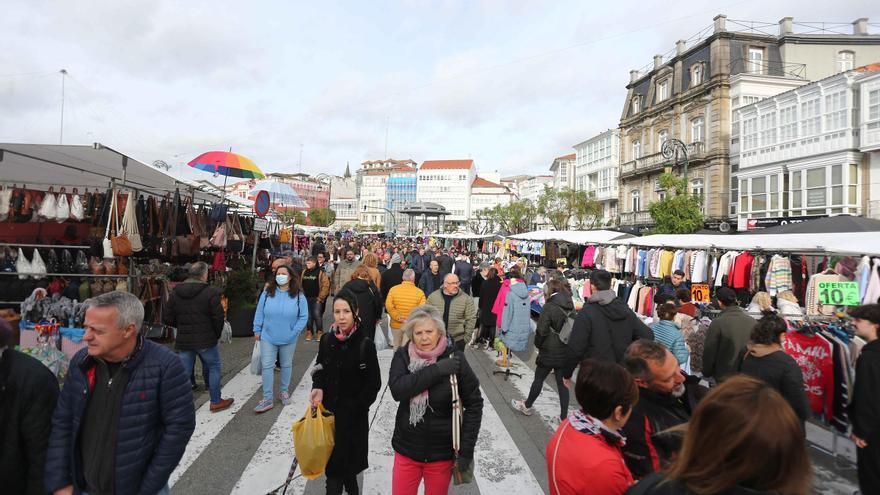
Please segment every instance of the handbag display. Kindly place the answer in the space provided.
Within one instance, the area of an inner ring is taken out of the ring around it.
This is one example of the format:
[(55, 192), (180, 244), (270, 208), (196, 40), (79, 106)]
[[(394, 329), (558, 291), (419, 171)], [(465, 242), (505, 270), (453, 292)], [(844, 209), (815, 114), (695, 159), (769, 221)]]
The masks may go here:
[(133, 254), (131, 242), (126, 235), (122, 233), (119, 226), (117, 193), (114, 191), (111, 207), (111, 219), (113, 223), (115, 235), (110, 236), (112, 257), (119, 256), (130, 256)]
[[(31, 273), (31, 264), (25, 256), (21, 248), (18, 248), (18, 256), (15, 263), (15, 271), (20, 274), (27, 274)], [(23, 280), (28, 278), (27, 275), (19, 275), (19, 279)]]
[(57, 214), (56, 197), (54, 193), (54, 188), (50, 187), (48, 191), (44, 196), (38, 210), (37, 216), (41, 219), (47, 220), (56, 218)]
[(138, 226), (135, 210), (134, 193), (129, 193), (126, 201), (126, 205), (123, 217), (121, 230), (122, 234), (126, 236), (130, 244), (132, 252), (139, 252), (143, 250), (143, 246)]
[(12, 209), (12, 201), (13, 190), (4, 186), (0, 190), (0, 221), (5, 221), (9, 216)]
[(70, 218), (71, 210), (69, 202), (67, 197), (66, 190), (63, 186), (58, 195), (57, 199), (55, 219), (57, 222), (62, 223), (66, 221)]
[(85, 210), (83, 204), (83, 198), (80, 197), (76, 188), (73, 189), (73, 194), (70, 201), (70, 213), (69, 218), (75, 221), (80, 222), (84, 220), (85, 216)]

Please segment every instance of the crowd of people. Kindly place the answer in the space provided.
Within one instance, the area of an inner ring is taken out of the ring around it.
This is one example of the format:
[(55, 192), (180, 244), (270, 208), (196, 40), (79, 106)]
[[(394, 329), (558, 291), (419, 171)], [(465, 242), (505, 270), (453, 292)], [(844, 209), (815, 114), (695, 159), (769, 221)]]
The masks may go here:
[[(264, 413), (279, 403), (289, 405), (294, 353), (299, 340), (318, 346), (309, 401), (335, 414), (336, 443), (325, 469), (327, 494), (359, 493), (357, 475), (368, 467), (369, 411), (383, 387), (375, 342), (384, 338), (394, 350), (387, 386), (398, 407), (390, 442), (395, 454), (390, 486), (393, 495), (415, 495), (423, 482), (426, 495), (447, 493), (450, 483), (472, 480), (474, 460), (490, 453), (476, 451), (484, 403), (468, 349), (498, 349), (497, 366), (505, 368), (532, 343), (537, 351), (534, 379), (527, 398), (510, 402), (512, 409), (529, 416), (551, 372), (559, 395), (559, 425), (545, 447), (550, 494), (810, 494), (812, 477), (804, 426), (810, 415), (800, 367), (781, 347), (788, 328), (785, 317), (795, 314), (781, 293), (775, 310), (767, 299), (757, 296), (745, 310), (731, 289), (718, 288), (713, 305), (720, 310), (697, 345), (682, 330), (700, 316), (682, 272), (674, 272), (654, 297), (655, 317), (649, 326), (612, 289), (612, 274), (600, 269), (589, 273), (590, 297), (575, 311), (570, 285), (561, 267), (534, 267), (524, 258), (498, 258), (406, 240), (316, 238), (309, 248), (282, 254), (273, 264), (257, 303), (253, 327), (260, 354), (262, 397), (253, 412)], [(202, 360), (212, 413), (230, 407), (233, 400), (221, 397), (219, 340), (224, 324), (219, 292), (207, 283), (207, 266), (196, 262), (189, 267), (189, 278), (175, 287), (164, 321), (178, 329), (175, 351), (143, 338), (144, 305), (133, 295), (114, 291), (91, 299), (85, 319), (87, 349), (75, 354), (60, 392), (53, 376), (33, 359), (8, 347), (11, 330), (0, 319), (0, 476), (11, 493), (169, 494), (168, 481), (196, 427), (191, 385), (196, 356)], [(858, 453), (859, 480), (863, 493), (880, 493), (880, 342), (880, 304), (851, 309), (857, 334), (868, 342), (859, 356), (849, 412)], [(542, 286), (544, 304), (534, 327), (529, 286)], [(330, 327), (323, 325), (327, 303), (332, 314)], [(701, 361), (700, 371), (690, 371), (695, 358)], [(280, 367), (280, 382), (276, 393), (275, 369)], [(570, 409), (570, 392), (578, 404)]]

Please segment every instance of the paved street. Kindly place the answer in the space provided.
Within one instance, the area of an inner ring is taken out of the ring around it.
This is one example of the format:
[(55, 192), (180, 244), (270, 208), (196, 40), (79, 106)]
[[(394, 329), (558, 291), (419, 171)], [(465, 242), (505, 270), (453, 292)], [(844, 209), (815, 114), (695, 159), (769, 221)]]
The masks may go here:
[[(221, 347), (224, 362), (223, 395), (235, 398), (235, 404), (229, 410), (212, 414), (208, 410), (207, 393), (197, 393), (197, 427), (185, 455), (170, 481), (173, 494), (225, 494), (260, 495), (271, 492), (283, 484), (293, 457), (290, 427), (304, 412), (311, 383), (307, 373), (317, 353), (317, 342), (305, 342), (303, 335), (297, 345), (291, 385), (293, 404), (283, 408), (277, 400), (274, 409), (259, 416), (251, 411), (260, 399), (261, 378), (248, 373), (253, 339), (239, 338)], [(524, 376), (505, 381), (504, 377), (491, 374), (496, 370), (494, 351), (476, 351), (468, 348), (466, 356), (480, 380), (485, 403), (483, 420), (475, 462), (476, 484), (451, 489), (452, 494), (472, 494), (535, 495), (548, 492), (544, 448), (558, 423), (558, 399), (552, 377), (548, 378), (541, 396), (534, 406), (537, 414), (527, 417), (512, 410), (508, 404), (511, 398), (524, 398), (533, 379), (534, 353), (523, 353), (514, 358), (514, 369)], [(371, 409), (370, 452), (370, 468), (359, 477), (364, 494), (389, 494), (393, 454), (390, 443), (397, 404), (385, 388), (392, 355), (392, 350), (380, 351), (379, 360), (383, 378), (383, 390)], [(816, 493), (849, 495), (856, 492), (855, 472), (811, 448), (816, 472)], [(291, 484), (287, 494), (324, 494), (324, 478), (309, 481), (298, 477)]]

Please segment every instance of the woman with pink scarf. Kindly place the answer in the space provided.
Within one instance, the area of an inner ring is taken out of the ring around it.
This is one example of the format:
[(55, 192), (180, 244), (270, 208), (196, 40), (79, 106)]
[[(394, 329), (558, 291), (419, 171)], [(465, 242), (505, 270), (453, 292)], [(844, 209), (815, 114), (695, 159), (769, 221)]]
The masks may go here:
[[(404, 326), (404, 345), (395, 352), (389, 374), (389, 388), (394, 399), (399, 402), (392, 442), (395, 455), (392, 479), (392, 495), (415, 495), (423, 479), (425, 495), (447, 494), (454, 467), (465, 473), (472, 473), (474, 449), (480, 427), (483, 403), (478, 380), (461, 351), (454, 351), (447, 338), (442, 316), (434, 306), (424, 305), (413, 309)], [(453, 393), (450, 375), (456, 375), (459, 398), (463, 409), (458, 453), (453, 448)]]

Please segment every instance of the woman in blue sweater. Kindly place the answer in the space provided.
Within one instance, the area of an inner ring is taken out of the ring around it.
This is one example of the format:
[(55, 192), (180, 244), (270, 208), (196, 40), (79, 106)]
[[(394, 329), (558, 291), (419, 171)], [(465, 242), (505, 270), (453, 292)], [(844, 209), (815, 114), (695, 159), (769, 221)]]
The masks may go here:
[(689, 353), (680, 326), (673, 321), (678, 310), (673, 303), (665, 303), (657, 307), (657, 315), (660, 320), (653, 324), (651, 328), (654, 334), (656, 341), (666, 346), (676, 358), (680, 366), (684, 367), (688, 363)]
[(293, 276), (294, 270), (286, 264), (277, 268), (275, 275), (261, 295), (254, 317), (254, 330), (255, 338), (260, 344), (260, 353), (261, 357), (263, 398), (255, 408), (255, 412), (260, 413), (273, 409), (273, 389), (274, 371), (276, 359), (280, 362), (281, 374), (280, 401), (285, 406), (290, 404), (289, 390), (294, 352), (297, 339), (307, 323), (309, 313), (306, 299), (300, 289), (298, 278)]

